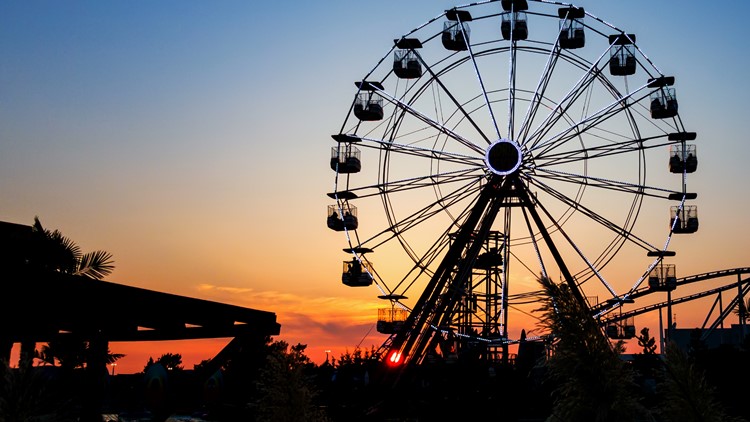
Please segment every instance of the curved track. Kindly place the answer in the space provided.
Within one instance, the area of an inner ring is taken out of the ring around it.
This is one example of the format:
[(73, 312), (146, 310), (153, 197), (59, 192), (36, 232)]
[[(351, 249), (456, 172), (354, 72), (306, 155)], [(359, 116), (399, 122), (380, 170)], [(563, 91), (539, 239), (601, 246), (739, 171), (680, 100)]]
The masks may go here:
[[(732, 314), (738, 303), (750, 290), (750, 276), (743, 279), (743, 275), (750, 274), (750, 267), (741, 267), (732, 269), (720, 270), (678, 278), (676, 284), (676, 288), (668, 294), (667, 300), (654, 303), (608, 316), (599, 320), (603, 326), (613, 323), (623, 321), (629, 318), (696, 300), (708, 297), (715, 296), (712, 306), (707, 311), (703, 326), (704, 329), (708, 327), (707, 335), (722, 323), (726, 318)], [(699, 292), (682, 295), (677, 294), (681, 287), (708, 280), (724, 280), (716, 285)], [(665, 294), (665, 292), (651, 289), (647, 287), (636, 290), (631, 296), (632, 300), (656, 294)], [(724, 303), (722, 299), (722, 292), (736, 290), (729, 303)], [(717, 317), (708, 325), (709, 321), (714, 313)]]

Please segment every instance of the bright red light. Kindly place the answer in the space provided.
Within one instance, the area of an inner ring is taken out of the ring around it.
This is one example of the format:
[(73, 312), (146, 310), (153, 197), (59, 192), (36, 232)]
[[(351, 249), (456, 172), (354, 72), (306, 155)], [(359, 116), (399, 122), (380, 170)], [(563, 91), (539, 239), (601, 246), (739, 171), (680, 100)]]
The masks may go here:
[(388, 359), (388, 363), (393, 366), (400, 364), (401, 360), (401, 356), (402, 357), (400, 352), (396, 350), (395, 350), (393, 351), (392, 351)]

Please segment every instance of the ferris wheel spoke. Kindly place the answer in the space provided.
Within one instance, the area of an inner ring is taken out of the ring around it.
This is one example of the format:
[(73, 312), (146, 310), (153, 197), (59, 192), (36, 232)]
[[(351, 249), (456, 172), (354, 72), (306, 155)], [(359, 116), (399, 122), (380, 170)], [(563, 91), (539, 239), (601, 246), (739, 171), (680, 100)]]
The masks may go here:
[[(538, 212), (536, 208), (543, 209), (540, 203), (536, 200), (531, 200), (532, 196), (527, 187), (523, 187), (517, 191), (523, 203), (530, 204), (530, 206), (525, 207), (535, 226), (537, 231), (543, 240), (546, 246), (546, 250), (550, 253), (567, 285), (568, 285), (574, 297), (581, 305), (586, 306), (586, 300), (578, 284), (572, 274), (567, 263), (563, 258), (558, 247), (552, 239), (551, 235)], [(556, 220), (552, 219), (555, 227), (560, 227)]]
[(474, 70), (480, 89), (485, 101), (485, 105), (490, 116), (491, 121), (495, 130), (498, 139), (502, 138), (496, 118), (495, 118), (493, 109), (491, 105), (483, 79), (473, 51), (471, 43), (468, 42), (469, 39), (465, 31), (465, 27), (459, 18), (458, 23), (464, 38), (462, 39), (466, 40), (466, 46), (473, 65)]
[[(534, 142), (530, 150), (535, 153), (542, 156), (547, 152), (563, 145), (567, 142), (595, 128), (605, 121), (625, 112), (630, 105), (622, 106), (622, 103), (634, 94), (630, 94), (609, 104), (593, 114), (576, 123), (574, 123), (562, 131), (550, 137), (545, 141)], [(549, 128), (542, 132), (537, 132), (536, 136), (544, 136), (550, 130)], [(566, 115), (563, 113), (555, 117), (555, 123)]]
[(507, 133), (509, 139), (515, 139), (515, 111), (516, 89), (517, 51), (518, 53), (517, 45), (517, 41), (513, 40), (510, 46), (509, 64), (508, 87), (509, 85), (508, 94), (508, 122)]
[(624, 239), (629, 241), (647, 251), (659, 250), (660, 248), (656, 247), (620, 225), (606, 218), (599, 213), (594, 211), (567, 195), (552, 187), (537, 180), (532, 183), (548, 194), (577, 212), (600, 224), (600, 225), (618, 236), (620, 236)]
[(436, 183), (443, 185), (447, 185), (453, 183), (475, 182), (479, 176), (471, 173), (476, 172), (478, 169), (471, 168), (467, 169), (438, 173), (411, 178), (389, 181), (386, 183), (381, 183), (353, 188), (345, 192), (355, 195), (357, 199), (379, 196), (385, 193), (393, 193), (417, 189), (426, 188), (433, 189)]
[[(393, 291), (399, 291), (404, 295), (418, 282), (420, 277), (425, 276), (432, 277), (434, 273), (431, 268), (436, 259), (440, 258), (442, 253), (447, 249), (450, 243), (450, 231), (454, 227), (450, 226), (443, 231), (441, 235), (437, 236), (437, 239), (419, 259), (415, 260), (415, 264), (401, 280), (397, 284)], [(460, 215), (458, 219), (463, 220), (469, 212), (469, 208), (466, 208)]]
[(578, 185), (584, 185), (589, 187), (605, 189), (622, 192), (635, 195), (641, 195), (664, 199), (670, 199), (670, 195), (683, 193), (674, 190), (640, 184), (626, 182), (617, 180), (554, 170), (547, 168), (536, 168), (537, 173), (534, 179), (540, 179), (544, 178)]
[(388, 230), (397, 235), (401, 234), (416, 226), (434, 215), (447, 209), (467, 198), (474, 195), (481, 187), (477, 180), (473, 180), (469, 183), (458, 187), (446, 195), (428, 204), (419, 210), (403, 218), (397, 219), (389, 217), (390, 225)]
[(434, 71), (431, 66), (424, 61), (420, 55), (417, 55), (420, 61), (440, 88), (448, 97), (460, 113), (484, 140), (488, 145), (492, 142), (490, 139), (474, 120), (472, 116), (446, 86)]
[(390, 95), (386, 91), (378, 89), (377, 91), (382, 97), (386, 99), (397, 107), (403, 110), (419, 120), (420, 120), (439, 132), (445, 135), (468, 148), (480, 154), (484, 154), (484, 149), (458, 134), (447, 127), (436, 121), (425, 114), (417, 110), (410, 105), (395, 97)]
[[(624, 96), (608, 81), (602, 75), (603, 69), (598, 66), (608, 50), (605, 50), (596, 61), (589, 66), (582, 77), (575, 83), (571, 89), (555, 107), (549, 114), (543, 123), (538, 126), (538, 130), (527, 137), (531, 144), (530, 149), (535, 149), (537, 145), (551, 128), (555, 126), (564, 115), (568, 115), (568, 111), (583, 97), (586, 102), (581, 108), (582, 118), (588, 115), (588, 101), (591, 101), (586, 94), (593, 87), (594, 83), (598, 81), (603, 83), (604, 87), (615, 97), (615, 101), (611, 104), (594, 113), (594, 116), (599, 115), (606, 111), (619, 108), (624, 110), (630, 107), (628, 100), (636, 94), (642, 91), (646, 86), (645, 85), (633, 92)], [(641, 96), (635, 103), (641, 100)]]
[(450, 152), (438, 149), (420, 147), (409, 144), (402, 144), (379, 139), (363, 137), (359, 139), (363, 141), (363, 146), (379, 150), (386, 149), (391, 153), (396, 153), (420, 157), (430, 159), (437, 159), (443, 162), (450, 162), (478, 167), (483, 165), (484, 158), (480, 156), (472, 156), (464, 154)]
[[(569, 140), (598, 126), (605, 121), (629, 110), (631, 110), (641, 102), (649, 94), (643, 93), (647, 85), (645, 85), (632, 92), (623, 96), (618, 93), (616, 98), (610, 103), (576, 123), (572, 123), (569, 127), (544, 141), (541, 140), (559, 120), (567, 116), (566, 112), (554, 113), (550, 113), (545, 125), (543, 125), (533, 134), (529, 136), (533, 139), (530, 149), (540, 155), (544, 155), (548, 151), (555, 148)], [(566, 108), (566, 109), (573, 105), (571, 101)], [(574, 98), (580, 98), (579, 94)]]
[[(536, 279), (541, 276), (547, 277), (546, 268), (535, 269), (531, 267), (532, 264), (527, 263), (511, 250), (510, 255), (514, 260), (513, 262), (520, 264), (528, 274), (530, 276)], [(508, 299), (509, 303), (513, 303), (514, 298), (518, 298), (521, 294), (509, 294)], [(537, 260), (536, 264), (541, 264), (541, 261)]]
[[(555, 106), (550, 112), (542, 123), (538, 127), (537, 131), (530, 134), (526, 140), (531, 142), (530, 149), (534, 149), (538, 140), (545, 135), (547, 130), (555, 125), (563, 115), (567, 115), (567, 111), (575, 104), (576, 100), (585, 94), (586, 90), (590, 88), (598, 79), (599, 70), (594, 63), (587, 69), (581, 77), (571, 88)], [(555, 50), (559, 57), (560, 51), (559, 46)]]
[[(535, 233), (532, 226), (532, 221), (526, 209), (522, 208), (525, 223), (533, 248), (535, 256), (539, 265), (540, 270), (540, 275), (543, 277), (548, 277), (547, 270), (543, 260), (539, 245), (536, 238)], [(516, 257), (517, 261), (521, 262), (526, 268), (530, 270), (530, 269), (523, 261)], [(533, 275), (536, 276), (538, 275), (533, 272), (532, 270)]]
[(529, 104), (526, 114), (520, 128), (518, 139), (528, 139), (528, 134), (532, 124), (536, 117), (550, 82), (559, 57), (559, 51), (556, 49), (552, 49), (549, 55), (546, 63)]
[(474, 195), (481, 187), (475, 177), (469, 183), (465, 183), (456, 187), (453, 191), (430, 203), (408, 215), (402, 218), (396, 218), (389, 213), (388, 218), (389, 224), (381, 231), (370, 238), (362, 242), (361, 245), (368, 245), (373, 249), (378, 247), (413, 228), (437, 214)]
[[(632, 139), (616, 142), (602, 136), (594, 135), (590, 130), (587, 135), (603, 143), (584, 148), (560, 151), (551, 151), (546, 154), (535, 156), (536, 168), (568, 164), (578, 162), (582, 160), (591, 160), (619, 155), (634, 154), (644, 150), (658, 148), (674, 144), (679, 141), (662, 140), (669, 135), (659, 135), (646, 138)], [(659, 141), (656, 143), (651, 141)]]
[[(586, 132), (587, 129), (594, 128), (608, 117), (614, 116), (621, 110), (617, 101), (610, 104), (602, 110), (579, 121), (571, 121), (569, 116), (565, 110), (557, 110), (561, 112), (556, 114), (552, 113), (548, 116), (550, 119), (544, 129), (536, 132), (529, 137), (532, 141), (529, 150), (533, 152), (538, 156), (543, 156), (547, 151), (552, 150), (560, 146)], [(561, 131), (544, 139), (549, 133), (562, 119), (568, 121), (568, 127)]]
[[(552, 223), (558, 233), (563, 237), (566, 242), (576, 253), (585, 264), (585, 268), (593, 274), (599, 281), (610, 293), (613, 297), (617, 297), (618, 295), (615, 290), (604, 278), (600, 273), (599, 269), (603, 267), (603, 265), (598, 266), (588, 258), (586, 256), (581, 249), (572, 239), (558, 222), (553, 217), (550, 213), (541, 203), (537, 203), (538, 206), (546, 216)], [(576, 280), (575, 283), (579, 289), (586, 280)], [(581, 274), (583, 270), (578, 273)]]

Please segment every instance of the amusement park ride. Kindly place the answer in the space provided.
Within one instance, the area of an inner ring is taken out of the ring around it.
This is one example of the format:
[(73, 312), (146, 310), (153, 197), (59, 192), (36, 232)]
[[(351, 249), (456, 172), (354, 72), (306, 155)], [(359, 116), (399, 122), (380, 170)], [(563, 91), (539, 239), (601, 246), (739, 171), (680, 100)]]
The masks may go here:
[[(679, 115), (674, 76), (663, 73), (642, 50), (635, 36), (577, 6), (542, 0), (507, 0), (482, 2), (450, 9), (393, 41), (393, 46), (354, 86), (356, 92), (331, 149), (330, 167), (336, 175), (326, 220), (329, 228), (345, 236), (342, 284), (353, 287), (374, 288), (387, 305), (379, 311), (377, 330), (389, 336), (377, 353), (381, 359), (405, 366), (419, 364), (432, 354), (447, 356), (468, 353), (489, 361), (508, 361), (511, 345), (519, 342), (522, 327), (539, 306), (539, 276), (564, 281), (611, 338), (624, 339), (635, 337), (634, 315), (673, 304), (672, 291), (697, 277), (678, 278), (670, 245), (673, 235), (687, 235), (698, 230), (697, 194), (688, 190), (688, 176), (697, 170), (696, 132), (691, 132)], [(632, 312), (622, 310), (651, 293), (666, 293), (669, 299)], [(741, 269), (704, 278), (738, 275), (730, 284), (744, 293), (740, 276), (750, 270)], [(360, 221), (359, 210), (368, 212)]]

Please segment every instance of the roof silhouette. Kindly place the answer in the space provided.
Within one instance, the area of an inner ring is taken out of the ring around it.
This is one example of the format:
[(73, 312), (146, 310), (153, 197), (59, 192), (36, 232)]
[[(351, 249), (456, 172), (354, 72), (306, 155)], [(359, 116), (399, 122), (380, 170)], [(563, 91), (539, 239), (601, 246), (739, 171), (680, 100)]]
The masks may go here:
[(96, 335), (109, 341), (145, 341), (235, 337), (249, 334), (255, 336), (271, 336), (281, 333), (275, 313), (134, 287), (90, 278), (31, 268), (25, 264), (32, 242), (32, 227), (0, 221), (0, 266), (4, 274), (0, 289), (0, 331), (4, 341), (17, 342), (25, 341), (46, 342), (61, 334), (73, 334), (84, 339)]

